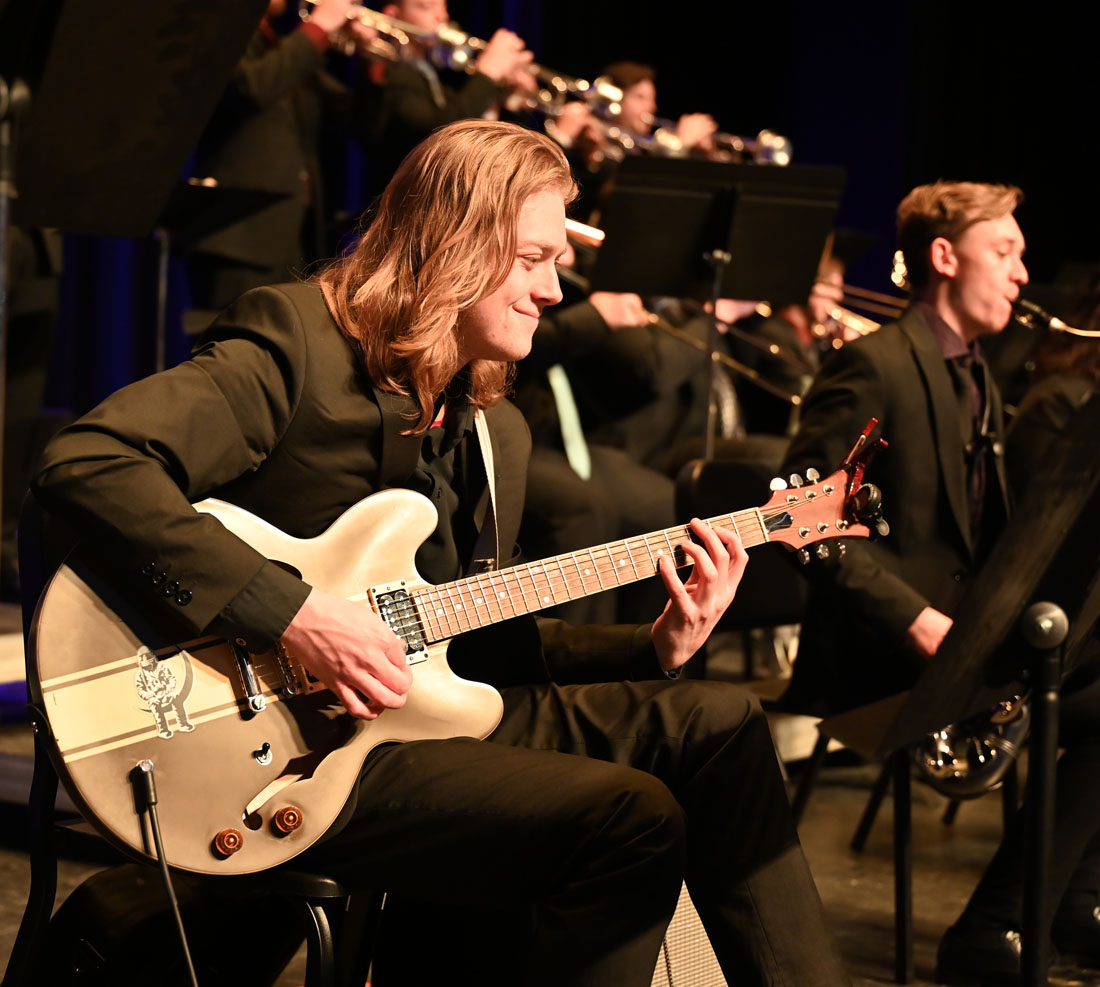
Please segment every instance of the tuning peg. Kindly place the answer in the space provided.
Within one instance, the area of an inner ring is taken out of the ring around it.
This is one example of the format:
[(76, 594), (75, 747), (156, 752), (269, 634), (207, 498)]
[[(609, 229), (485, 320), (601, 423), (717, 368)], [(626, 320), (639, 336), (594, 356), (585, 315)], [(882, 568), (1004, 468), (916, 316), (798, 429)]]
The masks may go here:
[(789, 478), (789, 485), (792, 487), (798, 488), (802, 486), (804, 481), (803, 481), (802, 477), (797, 474), (791, 474)]
[(811, 561), (811, 557), (809, 551), (803, 548), (796, 551), (796, 558), (801, 564), (806, 565)]
[(816, 469), (811, 467), (812, 468), (807, 469), (805, 473), (807, 480), (812, 484), (817, 482), (820, 478), (820, 474)]
[(818, 558), (821, 559), (827, 559), (830, 555), (830, 550), (828, 545), (821, 541), (816, 547), (815, 551)]
[(773, 491), (780, 491), (787, 488), (787, 482), (780, 477), (773, 477), (769, 484), (769, 489)]
[(846, 543), (838, 542), (835, 547), (838, 558), (843, 558), (846, 554)]

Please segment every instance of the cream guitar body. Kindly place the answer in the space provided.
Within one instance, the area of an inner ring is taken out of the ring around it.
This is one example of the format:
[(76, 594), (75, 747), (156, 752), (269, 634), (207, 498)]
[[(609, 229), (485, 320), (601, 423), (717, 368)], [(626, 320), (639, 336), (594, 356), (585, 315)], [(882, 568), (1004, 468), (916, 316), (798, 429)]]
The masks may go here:
[[(249, 657), (255, 687), (249, 689), (234, 644), (213, 637), (173, 643), (75, 561), (60, 568), (41, 599), (31, 638), (38, 671), (37, 696), (52, 728), (58, 770), (75, 802), (108, 838), (129, 850), (146, 855), (153, 847), (136, 811), (128, 773), (145, 758), (154, 763), (165, 852), (174, 867), (211, 874), (240, 874), (264, 869), (286, 861), (315, 842), (332, 824), (352, 792), (365, 756), (376, 745), (393, 740), (488, 735), (499, 721), (503, 704), (493, 687), (458, 679), (445, 662), (447, 640), (435, 641), (409, 663), (415, 677), (406, 707), (368, 722), (348, 716), (328, 690), (316, 688), (300, 665), (273, 653)], [(367, 588), (383, 597), (389, 588), (413, 589), (424, 584), (415, 576), (414, 551), (435, 526), (435, 512), (427, 499), (396, 489), (379, 493), (357, 504), (317, 539), (297, 540), (233, 505), (211, 500), (198, 505), (270, 559), (291, 565), (315, 588), (368, 603)], [(240, 833), (239, 849), (229, 854), (216, 851), (213, 841), (226, 830)], [(275, 816), (287, 806), (299, 810), (300, 825), (283, 834)], [(288, 681), (298, 678), (298, 695), (287, 695)]]

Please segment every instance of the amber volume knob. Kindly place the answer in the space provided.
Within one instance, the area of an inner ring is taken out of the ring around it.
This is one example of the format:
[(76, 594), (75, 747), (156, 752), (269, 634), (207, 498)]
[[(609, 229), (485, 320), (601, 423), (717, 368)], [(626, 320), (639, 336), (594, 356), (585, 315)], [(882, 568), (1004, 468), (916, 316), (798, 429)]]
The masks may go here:
[(303, 822), (303, 813), (298, 807), (290, 805), (282, 807), (276, 811), (273, 817), (273, 824), (280, 833), (287, 834), (299, 828)]
[(214, 838), (213, 844), (216, 852), (223, 857), (228, 857), (243, 847), (243, 836), (240, 831), (230, 828), (220, 830)]

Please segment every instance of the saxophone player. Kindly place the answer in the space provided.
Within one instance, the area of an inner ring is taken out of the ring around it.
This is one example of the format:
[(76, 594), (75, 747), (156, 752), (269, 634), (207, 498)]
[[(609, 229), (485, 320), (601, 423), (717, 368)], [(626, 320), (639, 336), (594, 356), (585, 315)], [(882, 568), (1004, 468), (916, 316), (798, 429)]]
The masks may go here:
[[(875, 415), (890, 446), (871, 467), (890, 512), (891, 533), (870, 546), (850, 546), (846, 556), (815, 576), (793, 680), (782, 705), (791, 710), (831, 715), (908, 689), (947, 635), (958, 603), (989, 556), (1009, 513), (1001, 398), (977, 347), (980, 339), (1002, 332), (1028, 275), (1023, 259), (1025, 240), (1013, 213), (1022, 196), (1017, 187), (944, 181), (912, 189), (898, 208), (899, 245), (905, 253), (914, 299), (900, 319), (833, 352), (823, 364), (803, 404), (801, 424), (788, 450), (786, 463), (820, 467), (836, 460), (837, 441), (853, 423)], [(1090, 702), (1086, 689), (1063, 703), (1052, 860), (1046, 900), (1053, 942), (1065, 960), (1100, 969), (1100, 800), (1093, 794), (1100, 755), (1100, 716), (1068, 716), (1069, 707)], [(965, 908), (939, 945), (937, 982), (952, 985), (1019, 983), (1022, 909), (1022, 816), (1017, 816)]]

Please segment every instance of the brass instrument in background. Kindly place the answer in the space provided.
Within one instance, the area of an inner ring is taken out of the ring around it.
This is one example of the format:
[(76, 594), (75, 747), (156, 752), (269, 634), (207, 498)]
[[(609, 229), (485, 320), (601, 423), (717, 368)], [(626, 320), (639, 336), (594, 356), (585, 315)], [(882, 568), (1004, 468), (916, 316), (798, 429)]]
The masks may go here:
[[(453, 24), (444, 25), (433, 32), (359, 4), (352, 4), (348, 17), (376, 30), (379, 34), (368, 46), (369, 54), (387, 61), (400, 61), (411, 57), (413, 42), (423, 48), (431, 62), (438, 67), (474, 74), (478, 55), (486, 49), (488, 42), (465, 33)], [(525, 67), (535, 80), (538, 89), (532, 94), (528, 108), (555, 116), (568, 98), (580, 99), (601, 113), (613, 116), (619, 112), (623, 92), (603, 77), (592, 81), (565, 75), (541, 65), (533, 63)], [(316, 4), (319, 0), (302, 0), (301, 17), (307, 20), (310, 5)]]
[[(715, 149), (710, 156), (715, 158), (739, 161), (750, 160), (754, 163), (781, 166), (790, 164), (792, 156), (791, 141), (769, 130), (763, 130), (753, 138), (722, 132), (711, 134), (710, 139)], [(625, 153), (640, 152), (672, 157), (682, 156), (689, 153), (677, 133), (677, 121), (651, 116), (647, 121), (653, 128), (649, 135), (638, 134), (613, 123), (617, 110), (607, 114), (611, 121), (607, 128), (606, 137)]]
[(920, 777), (941, 794), (956, 800), (975, 798), (999, 786), (1018, 757), (1029, 731), (1030, 723), (1030, 697), (1018, 695), (996, 704), (991, 710), (980, 713), (930, 734), (912, 747), (913, 763)]
[(875, 331), (882, 326), (880, 322), (852, 309), (858, 309), (891, 318), (899, 318), (907, 303), (907, 299), (884, 293), (845, 284), (841, 286), (843, 304), (835, 304), (830, 307), (825, 320), (812, 325), (811, 330), (815, 338), (838, 349), (846, 342)]

